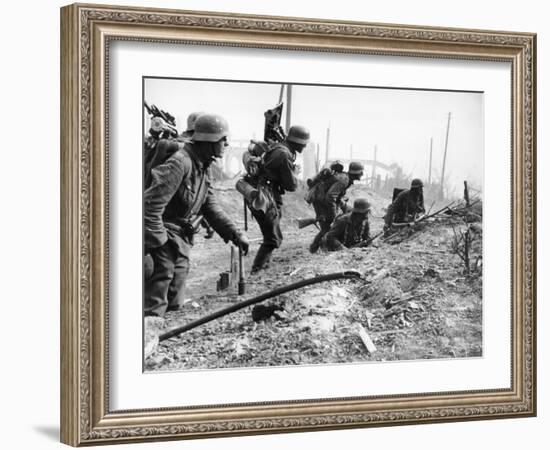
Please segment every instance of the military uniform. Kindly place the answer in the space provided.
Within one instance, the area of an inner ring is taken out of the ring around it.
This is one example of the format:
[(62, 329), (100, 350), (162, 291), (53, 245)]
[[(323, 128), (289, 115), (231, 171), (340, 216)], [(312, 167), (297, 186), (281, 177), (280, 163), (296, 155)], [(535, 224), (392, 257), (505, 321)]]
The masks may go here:
[(280, 222), (282, 215), (282, 208), (283, 202), (282, 197), (286, 191), (296, 191), (298, 184), (295, 172), (295, 155), (284, 142), (272, 144), (264, 156), (263, 161), (263, 169), (261, 174), (258, 179), (258, 184), (264, 188), (263, 191), (268, 197), (268, 205), (266, 211), (250, 208), (252, 214), (259, 226), (263, 236), (262, 246), (267, 250), (272, 251), (281, 245), (283, 238), (282, 232), (280, 226)]
[(295, 191), (298, 186), (295, 162), (297, 152), (301, 152), (309, 140), (309, 132), (305, 127), (293, 125), (289, 129), (288, 134), (284, 141), (270, 144), (268, 149), (261, 157), (261, 162), (258, 166), (258, 173), (251, 177), (247, 182), (252, 189), (261, 192), (262, 206), (255, 205), (252, 200), (245, 197), (247, 204), (259, 226), (263, 236), (263, 240), (254, 259), (251, 272), (254, 273), (267, 267), (270, 261), (272, 252), (281, 245), (283, 238), (280, 225), (282, 213), (282, 197), (286, 191)]
[(320, 245), (323, 237), (329, 230), (340, 209), (344, 210), (344, 206), (342, 200), (347, 190), (353, 183), (346, 173), (334, 173), (329, 179), (322, 182), (327, 186), (323, 195), (314, 198), (312, 202), (317, 219), (318, 217), (320, 230), (310, 246), (310, 251), (315, 252)]
[(362, 214), (347, 213), (337, 218), (327, 233), (323, 236), (323, 244), (326, 249), (330, 251), (336, 251), (352, 247), (360, 243), (370, 239), (370, 231), (368, 215)]
[(385, 218), (385, 223), (386, 227), (391, 227), (392, 224), (414, 220), (415, 215), (424, 213), (425, 211), (422, 192), (416, 195), (409, 190), (402, 190), (397, 196), (390, 206), (388, 208)]
[(202, 213), (217, 233), (226, 241), (238, 241), (240, 232), (218, 204), (212, 190), (209, 166), (211, 161), (198, 154), (193, 143), (188, 142), (179, 147), (176, 141), (160, 142), (158, 146), (165, 145), (172, 149), (175, 144), (178, 148), (165, 162), (151, 169), (151, 184), (144, 194), (145, 212), (144, 228), (146, 252), (150, 252), (154, 262), (154, 270), (145, 287), (145, 314), (162, 316), (168, 308), (178, 308), (182, 303), (183, 288), (189, 271), (189, 256), (193, 241), (194, 230), (190, 229), (189, 223)]

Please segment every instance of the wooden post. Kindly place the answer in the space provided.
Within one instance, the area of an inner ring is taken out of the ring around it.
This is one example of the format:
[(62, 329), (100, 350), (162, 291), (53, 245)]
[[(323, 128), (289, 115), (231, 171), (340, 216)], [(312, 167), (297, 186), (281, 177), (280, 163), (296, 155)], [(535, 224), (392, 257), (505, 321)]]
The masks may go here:
[(428, 186), (432, 185), (431, 184), (432, 166), (432, 160), (433, 142), (433, 137), (431, 137), (430, 140), (430, 150), (429, 163), (429, 167)]
[(451, 117), (451, 112), (448, 113), (448, 118), (446, 134), (443, 163), (442, 168), (440, 187), (440, 197), (444, 199), (444, 189), (446, 158), (447, 157), (448, 141), (449, 133)]
[(291, 114), (292, 92), (292, 85), (287, 83), (286, 88), (287, 86), (286, 93), (286, 104), (287, 102), (286, 108), (287, 106), (286, 113), (286, 132), (288, 133), (289, 130), (291, 125)]
[(470, 202), (468, 186), (466, 179), (464, 182), (464, 198), (466, 205), (466, 207), (470, 207)]
[(467, 275), (470, 273), (470, 255), (469, 253), (471, 241), (470, 230), (468, 227), (464, 233), (464, 257), (465, 271)]
[(279, 98), (278, 104), (279, 102), (279, 105), (282, 101), (283, 100), (284, 88), (285, 85), (283, 84), (281, 84)]
[(371, 188), (373, 188), (375, 187), (374, 183), (375, 183), (376, 166), (377, 162), (377, 147), (375, 144), (374, 151), (374, 155), (372, 168), (371, 175)]
[(316, 156), (315, 165), (315, 169), (316, 175), (320, 170), (320, 146), (318, 142), (316, 145)]
[(325, 162), (326, 164), (329, 160), (329, 156), (330, 138), (330, 121), (327, 130), (326, 135), (326, 139), (325, 158)]

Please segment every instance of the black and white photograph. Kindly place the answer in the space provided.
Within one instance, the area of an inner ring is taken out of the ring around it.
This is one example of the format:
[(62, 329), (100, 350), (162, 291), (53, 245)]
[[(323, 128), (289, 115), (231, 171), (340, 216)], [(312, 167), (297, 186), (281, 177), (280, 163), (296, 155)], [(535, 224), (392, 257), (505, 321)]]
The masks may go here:
[(351, 86), (144, 77), (143, 206), (144, 289), (143, 294), (145, 372), (331, 364), (483, 357), (483, 92)]

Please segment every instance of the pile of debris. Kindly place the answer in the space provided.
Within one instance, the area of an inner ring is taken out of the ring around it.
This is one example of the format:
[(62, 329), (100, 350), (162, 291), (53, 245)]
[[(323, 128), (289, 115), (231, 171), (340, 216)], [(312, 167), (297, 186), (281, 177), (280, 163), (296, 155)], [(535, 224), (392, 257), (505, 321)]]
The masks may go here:
[[(168, 313), (163, 321), (153, 321), (145, 332), (155, 349), (145, 361), (146, 370), (175, 370), (319, 364), (482, 356), (482, 280), (482, 203), (478, 200), (442, 205), (411, 225), (401, 227), (392, 235), (376, 239), (372, 246), (337, 252), (309, 254), (308, 246), (316, 232), (314, 227), (297, 231), (294, 218), (304, 213), (305, 202), (296, 194), (286, 203), (288, 209), (282, 224), (285, 238), (282, 248), (275, 253), (270, 269), (247, 278), (246, 296), (238, 296), (236, 289), (216, 292), (216, 270), (226, 270), (227, 248), (221, 240), (198, 240), (193, 251), (190, 298), (182, 310)], [(251, 305), (158, 343), (154, 339), (171, 329), (194, 321), (280, 286), (324, 274), (349, 269), (357, 270), (364, 281), (335, 280), (285, 293), (255, 307)], [(382, 230), (385, 199), (372, 194), (373, 212), (371, 227), (373, 236)], [(218, 197), (229, 202), (235, 219), (239, 218), (240, 204), (236, 202), (234, 192), (221, 190)], [(260, 235), (253, 222), (250, 232), (253, 242)], [(248, 272), (252, 258), (246, 258), (244, 271)], [(358, 187), (353, 194), (363, 196)]]

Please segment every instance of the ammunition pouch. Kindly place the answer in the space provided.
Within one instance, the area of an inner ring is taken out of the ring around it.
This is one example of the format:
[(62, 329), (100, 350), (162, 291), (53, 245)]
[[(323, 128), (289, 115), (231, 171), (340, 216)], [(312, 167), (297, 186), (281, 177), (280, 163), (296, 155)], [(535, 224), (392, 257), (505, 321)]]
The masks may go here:
[(178, 236), (185, 241), (190, 242), (188, 243), (193, 244), (194, 236), (201, 221), (203, 216), (197, 216), (193, 219), (178, 219), (171, 222), (166, 222), (165, 225), (167, 229)]

